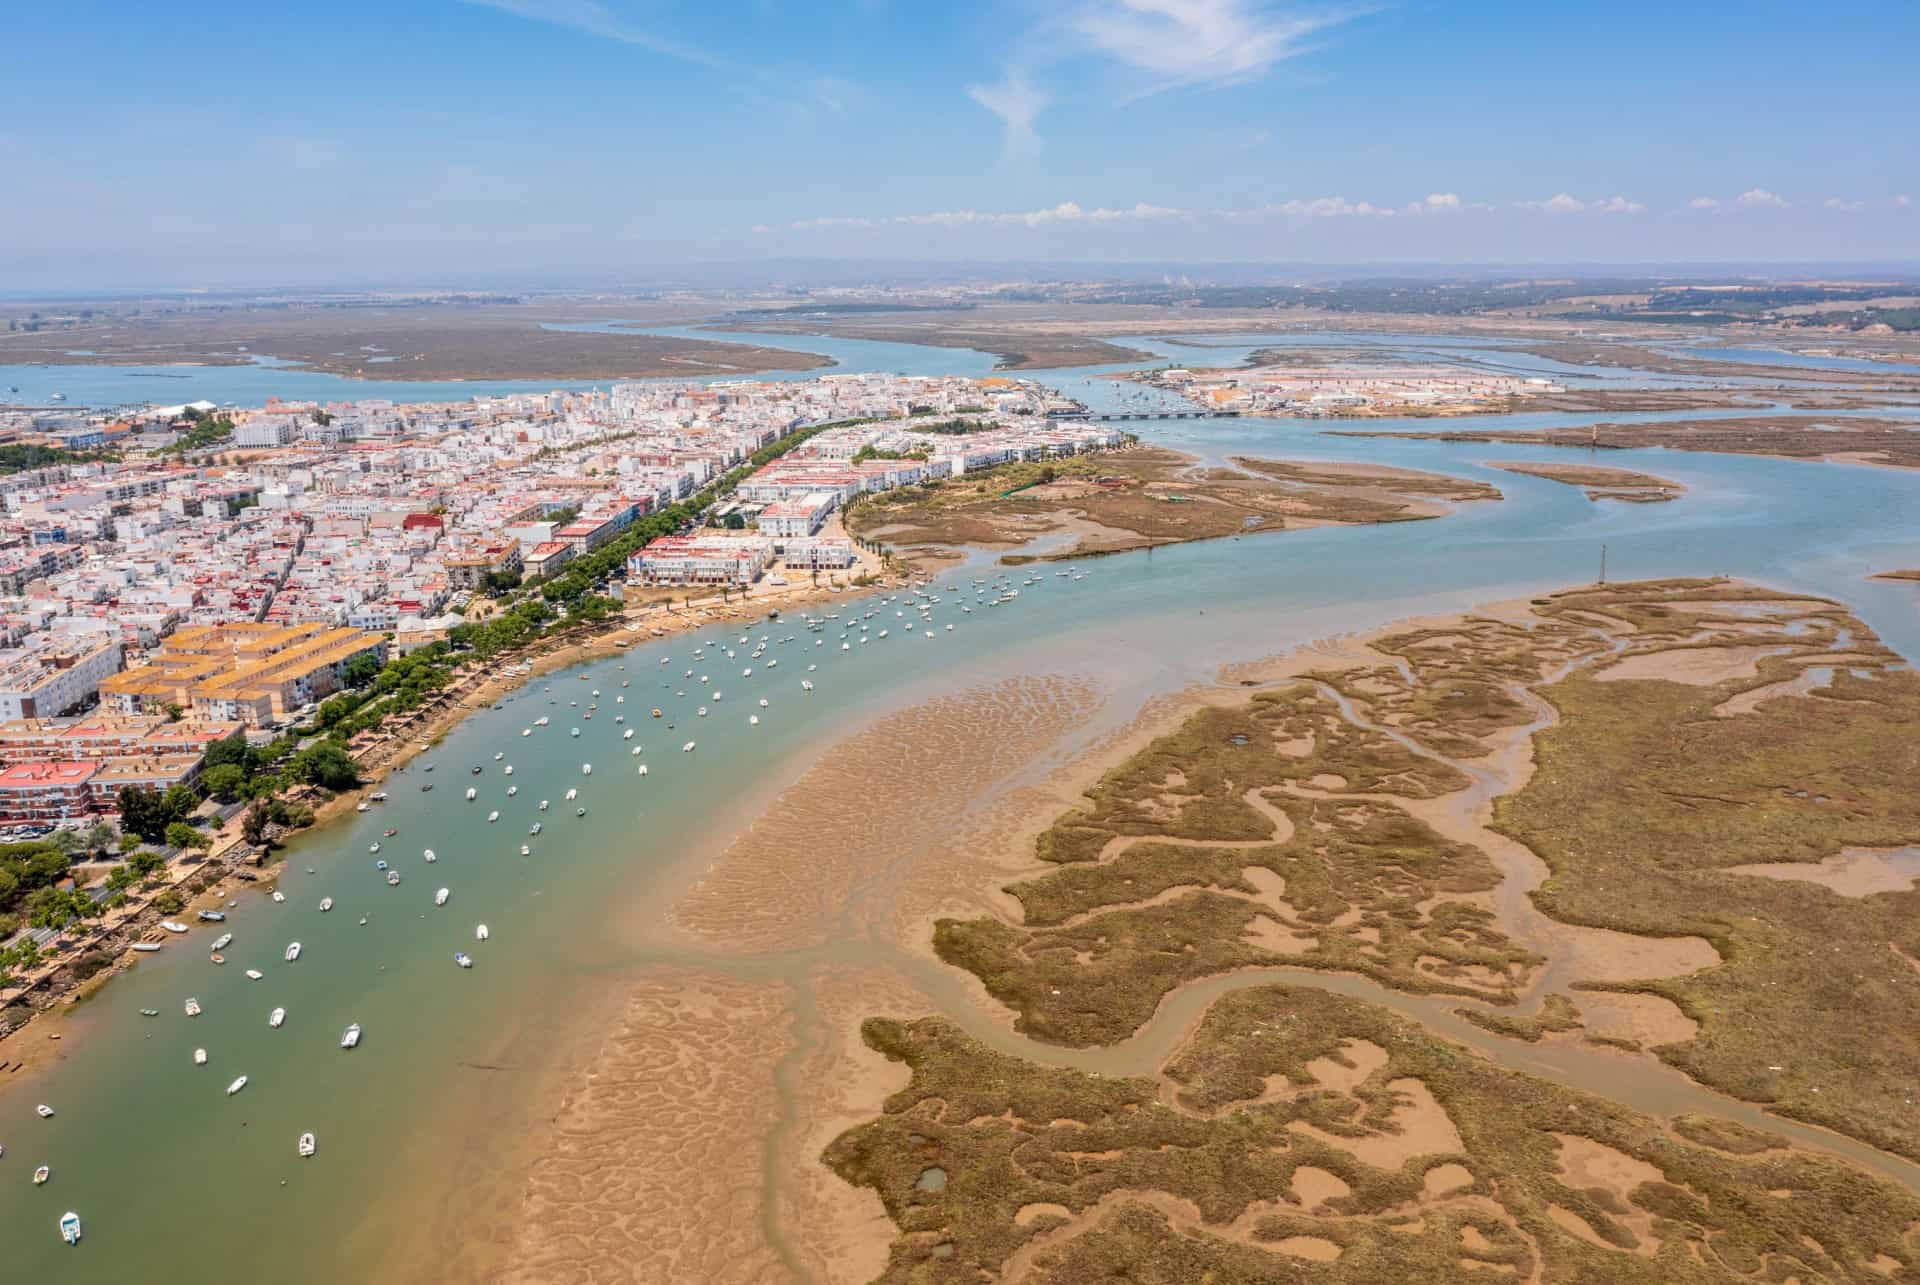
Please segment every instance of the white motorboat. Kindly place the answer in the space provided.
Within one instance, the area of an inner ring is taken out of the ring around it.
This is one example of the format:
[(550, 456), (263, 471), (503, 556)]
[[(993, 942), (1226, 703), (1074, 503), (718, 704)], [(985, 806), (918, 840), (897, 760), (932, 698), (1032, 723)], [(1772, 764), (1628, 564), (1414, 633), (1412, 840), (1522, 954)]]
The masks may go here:
[(356, 805), (356, 812), (363, 813), (370, 810), (370, 806), (366, 801), (362, 801)]
[(444, 906), (450, 898), (450, 890), (446, 887), (442, 887), (436, 891), (434, 898), (434, 904), (438, 907)]
[(49, 1118), (53, 1117), (55, 1113), (53, 1108), (43, 1103), (36, 1106), (36, 1114), (41, 1118)]
[(43, 1165), (35, 1169), (32, 1176), (33, 1184), (37, 1186), (45, 1184), (50, 1177), (50, 1167)]
[(362, 1028), (357, 1022), (346, 1027), (340, 1041), (340, 1047), (344, 1050), (349, 1050), (355, 1048), (361, 1040)]
[(465, 969), (471, 969), (473, 961), (470, 956), (463, 953), (455, 953), (454, 960), (459, 967)]
[(693, 752), (697, 746), (695, 741), (690, 740), (682, 746), (683, 752)]
[(378, 854), (381, 850), (381, 845), (377, 842), (371, 843), (368, 850), (370, 854)]
[(316, 1148), (316, 1141), (315, 1136), (311, 1131), (302, 1134), (298, 1140), (297, 1149), (299, 1156), (304, 1158), (314, 1156)]
[(577, 727), (570, 728), (570, 736), (577, 739), (581, 734), (581, 730)]
[(497, 822), (500, 814), (497, 810), (494, 810), (489, 812), (487, 819), (489, 823)]
[(286, 899), (284, 893), (276, 889), (271, 893), (271, 899), (277, 904), (284, 903)]
[(550, 805), (550, 801), (544, 799), (540, 801), (537, 810), (544, 812)]
[(233, 940), (233, 935), (230, 931), (219, 936), (211, 945), (210, 949), (214, 951), (220, 951), (225, 949)]
[(401, 882), (401, 877), (398, 871), (388, 871), (386, 878), (387, 885), (391, 887), (398, 886)]
[(465, 797), (467, 801), (474, 801), (477, 797), (477, 789), (469, 787), (466, 792)]
[(543, 716), (535, 720), (534, 727), (544, 727), (550, 724), (550, 716)]
[(154, 953), (160, 951), (162, 947), (161, 943), (142, 942), (133, 944), (130, 949), (136, 952), (143, 953)]
[(333, 907), (334, 903), (333, 899), (329, 896), (323, 898), (319, 904), (319, 910), (323, 913), (330, 911)]
[(294, 941), (289, 944), (284, 953), (284, 957), (287, 962), (294, 962), (299, 958), (302, 948), (300, 942)]
[(510, 764), (503, 769), (503, 775), (510, 776), (514, 774), (514, 766)]
[(271, 1029), (279, 1029), (283, 1024), (286, 1017), (286, 1011), (284, 1007), (275, 1007), (270, 1014), (268, 1024)]
[(262, 979), (264, 975), (260, 970), (250, 968), (245, 971), (245, 976), (251, 980), (257, 981)]
[(76, 1212), (68, 1211), (59, 1220), (59, 1231), (64, 1242), (70, 1246), (77, 1246), (82, 1237), (82, 1229), (80, 1217)]
[(803, 680), (801, 685), (803, 690), (810, 692), (814, 690), (814, 685), (811, 680)]
[(518, 792), (518, 786), (510, 786), (507, 791), (507, 795), (509, 798), (516, 797)]
[(591, 775), (593, 770), (591, 763), (583, 763), (581, 770), (583, 775)]
[(178, 935), (186, 933), (188, 929), (186, 925), (172, 920), (162, 921), (161, 927), (167, 932)]
[(192, 1059), (195, 1066), (203, 1066), (207, 1064), (208, 1058), (207, 1052), (205, 1048), (195, 1048)]
[(627, 729), (623, 734), (623, 740), (632, 740), (635, 734), (634, 729)]
[(423, 860), (427, 863), (431, 864), (437, 861), (437, 856), (435, 852), (432, 848), (423, 849)]
[(761, 698), (758, 703), (760, 708), (764, 709), (769, 707), (769, 701), (765, 698)]
[(648, 775), (648, 769), (647, 765), (643, 764), (638, 767), (637, 775), (645, 777), (644, 776)]
[(248, 1077), (243, 1074), (231, 1082), (225, 1091), (228, 1096), (235, 1095), (245, 1088), (248, 1082)]
[(543, 828), (543, 823), (536, 822), (529, 830), (530, 836), (538, 836), (541, 832)]
[(638, 757), (643, 753), (643, 746), (636, 745), (631, 749), (630, 754), (631, 757)]
[(577, 798), (578, 792), (577, 787), (571, 787), (565, 792), (564, 799), (567, 801), (572, 801)]
[(705, 718), (708, 714), (708, 709), (704, 706), (699, 706), (696, 712), (698, 717)]
[(532, 730), (529, 726), (528, 728), (523, 728), (521, 735), (524, 737), (531, 736)]
[(196, 998), (189, 997), (184, 1003), (184, 1011), (187, 1016), (192, 1017), (200, 1016), (203, 1010), (201, 1006)]
[(489, 926), (484, 923), (476, 925), (475, 934), (476, 940), (481, 941), (489, 940), (490, 934)]
[(760, 720), (757, 715), (750, 715), (749, 722), (750, 726), (757, 726)]

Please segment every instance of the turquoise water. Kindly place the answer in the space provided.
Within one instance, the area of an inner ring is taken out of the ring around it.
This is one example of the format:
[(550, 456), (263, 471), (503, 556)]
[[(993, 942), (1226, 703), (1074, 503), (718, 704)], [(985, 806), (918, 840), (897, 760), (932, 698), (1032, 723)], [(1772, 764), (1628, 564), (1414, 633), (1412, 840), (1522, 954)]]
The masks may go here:
[[(687, 659), (701, 635), (638, 644), (623, 657), (537, 681), (466, 723), (388, 784), (394, 801), (290, 848), (279, 906), (255, 890), (239, 895), (225, 967), (207, 962), (208, 929), (168, 944), (59, 1023), (69, 1056), (50, 1073), (0, 1088), (0, 1233), (9, 1280), (312, 1281), (371, 1280), (396, 1246), (450, 1231), (474, 1184), (510, 1168), (511, 1145), (546, 1102), (538, 1079), (607, 986), (662, 955), (633, 925), (658, 919), (660, 890), (724, 832), (834, 740), (892, 709), (1017, 673), (1089, 674), (1106, 690), (1111, 718), (1126, 718), (1146, 697), (1212, 678), (1217, 665), (1390, 620), (1594, 578), (1603, 544), (1612, 578), (1723, 573), (1840, 597), (1906, 656), (1920, 656), (1920, 591), (1863, 577), (1920, 558), (1920, 475), (1858, 467), (1653, 451), (1604, 453), (1603, 463), (1658, 471), (1693, 488), (1672, 505), (1591, 505), (1576, 489), (1483, 468), (1483, 461), (1543, 457), (1539, 448), (1335, 437), (1302, 421), (1221, 420), (1138, 423), (1144, 437), (1214, 458), (1238, 452), (1401, 464), (1490, 479), (1508, 496), (1435, 521), (1254, 536), (1089, 561), (1083, 581), (1046, 574), (1013, 605), (961, 615), (943, 606), (933, 643), (905, 634), (886, 607), (892, 637), (841, 653), (836, 629), (821, 648), (797, 621), (751, 631), (796, 639), (759, 659)], [(900, 347), (878, 369), (969, 370), (969, 354)], [(1093, 402), (1139, 390), (1079, 375), (1059, 382)], [(88, 1221), (79, 1251), (59, 1244), (54, 1221), (69, 1208)], [(388, 889), (367, 849), (376, 840), (405, 881)], [(336, 1048), (348, 1021), (367, 1030), (358, 1051)], [(320, 1155), (300, 1161), (294, 1139), (311, 1129)], [(36, 1190), (27, 1175), (46, 1162), (54, 1181)], [(645, 715), (657, 703), (673, 714), (673, 730)], [(799, 958), (753, 964), (774, 971), (805, 966)], [(267, 1013), (286, 1006), (286, 1027), (269, 1031)], [(243, 1072), (250, 1086), (231, 1099), (223, 1088)], [(206, 1008), (197, 1020), (180, 1011), (189, 994)], [(280, 958), (291, 939), (305, 948), (295, 965)], [(57, 1107), (52, 1121), (33, 1117), (39, 1100)], [(453, 899), (435, 910), (431, 894), (445, 884)], [(553, 725), (522, 737), (540, 715)]]

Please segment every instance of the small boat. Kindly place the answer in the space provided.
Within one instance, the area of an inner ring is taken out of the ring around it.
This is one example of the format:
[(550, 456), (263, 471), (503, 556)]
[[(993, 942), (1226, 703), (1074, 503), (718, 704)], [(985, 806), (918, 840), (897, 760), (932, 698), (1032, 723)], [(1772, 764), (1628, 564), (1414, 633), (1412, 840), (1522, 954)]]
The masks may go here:
[(275, 1007), (270, 1014), (268, 1024), (271, 1029), (278, 1029), (283, 1025), (286, 1015), (285, 1007)]
[(474, 765), (471, 769), (471, 775), (480, 775), (484, 769), (480, 765)]
[(496, 752), (493, 758), (495, 762), (501, 761), (504, 757), (504, 752)]
[(700, 706), (696, 712), (698, 717), (706, 717), (708, 713), (706, 706)]
[(507, 765), (503, 770), (503, 775), (510, 776), (514, 774), (514, 769), (513, 765)]
[(521, 735), (524, 737), (531, 736), (532, 728), (523, 728)]
[(488, 823), (494, 823), (498, 821), (500, 815), (497, 809), (489, 812), (487, 819)]
[(304, 1158), (314, 1156), (316, 1148), (316, 1141), (315, 1136), (311, 1131), (302, 1134), (298, 1140), (297, 1147), (298, 1155)]
[(631, 749), (630, 754), (631, 757), (639, 757), (643, 752), (644, 747), (637, 745)]
[(541, 832), (543, 828), (543, 823), (536, 822), (529, 830), (530, 836), (538, 836)]
[(53, 1108), (48, 1105), (43, 1103), (36, 1106), (36, 1114), (42, 1118), (49, 1118), (53, 1117), (55, 1113)]
[(372, 793), (369, 797), (373, 802), (386, 802), (389, 796), (387, 792), (383, 791)]
[(467, 801), (474, 801), (477, 797), (477, 789), (470, 787), (466, 790), (465, 797)]
[(197, 913), (197, 918), (203, 922), (223, 922), (227, 917), (224, 912), (203, 910)]
[(576, 809), (576, 817), (585, 817), (587, 810), (583, 807)]
[(398, 871), (389, 871), (386, 877), (386, 881), (389, 887), (398, 886), (401, 882), (401, 877)]
[(207, 1064), (207, 1051), (203, 1048), (196, 1048), (193, 1053), (193, 1063), (197, 1066), (203, 1066)]
[(578, 790), (574, 787), (570, 787), (564, 796), (566, 801), (572, 801), (576, 799), (578, 795)]
[(690, 740), (683, 745), (682, 751), (690, 753), (694, 751), (696, 747), (696, 741)]
[(323, 913), (330, 911), (333, 907), (334, 903), (333, 898), (329, 897), (323, 898), (319, 904), (319, 910)]
[(581, 770), (583, 775), (591, 775), (593, 770), (591, 763), (583, 763)]
[(383, 859), (376, 862), (376, 871), (384, 872), (390, 868), (388, 862)]
[(381, 846), (377, 841), (369, 846), (369, 854), (378, 854), (381, 850)]
[(396, 836), (399, 832), (397, 827), (396, 827), (386, 829), (383, 833), (383, 837), (390, 838)]
[(223, 965), (226, 961), (224, 955), (218, 952), (215, 952), (209, 955), (210, 962), (216, 965)]
[(539, 811), (546, 811), (550, 805), (548, 800), (542, 799), (537, 807)]
[(750, 715), (749, 722), (751, 726), (757, 726), (760, 720), (757, 715)]
[(276, 889), (271, 895), (271, 899), (276, 903), (284, 903), (286, 899), (284, 893)]
[(518, 788), (517, 786), (509, 786), (507, 792), (509, 798), (517, 796)]
[(765, 698), (761, 698), (758, 703), (760, 708), (764, 709), (769, 707), (769, 701)]
[(157, 952), (163, 948), (161, 943), (142, 942), (133, 944), (130, 949), (136, 952), (143, 953), (152, 953)]
[(803, 690), (810, 692), (814, 690), (814, 685), (811, 680), (803, 680), (801, 685)]
[(142, 1008), (139, 1011), (142, 1016), (151, 1018), (159, 1015), (160, 1010), (153, 1008)]
[(58, 1226), (63, 1241), (70, 1246), (77, 1246), (82, 1238), (82, 1229), (80, 1217), (76, 1212), (68, 1211), (60, 1218)]
[(226, 1090), (226, 1095), (231, 1096), (237, 1094), (248, 1084), (248, 1077), (243, 1074), (231, 1082)]
[(447, 902), (450, 896), (450, 890), (446, 887), (442, 887), (436, 891), (434, 898), (434, 904), (438, 907), (444, 906)]
[(656, 719), (662, 718), (662, 710), (656, 706), (651, 712), (651, 716)]
[(362, 916), (358, 921), (358, 926), (366, 926), (368, 923), (368, 919), (366, 916)]
[(46, 1184), (50, 1176), (50, 1167), (43, 1165), (35, 1169), (32, 1176), (33, 1184), (37, 1186)]
[(627, 729), (623, 734), (623, 740), (632, 740), (634, 736), (634, 729)]
[(534, 727), (544, 727), (550, 724), (550, 716), (542, 716), (534, 722)]
[(432, 782), (427, 782), (420, 785), (421, 792), (429, 792), (434, 788)]
[(245, 976), (252, 980), (258, 981), (262, 979), (264, 974), (256, 969), (249, 969), (245, 971)]
[(520, 855), (525, 856), (531, 855), (531, 847), (525, 843), (520, 846)]
[(456, 953), (454, 956), (454, 961), (460, 968), (469, 969), (472, 967), (472, 958), (464, 953)]
[(186, 925), (172, 920), (162, 921), (161, 927), (166, 931), (177, 935), (186, 933), (188, 929)]
[(430, 864), (437, 861), (437, 856), (435, 852), (432, 848), (427, 848), (423, 850), (423, 860)]
[(360, 1041), (362, 1033), (362, 1028), (357, 1022), (346, 1026), (340, 1041), (340, 1047), (344, 1050), (354, 1049)]
[(197, 999), (190, 997), (185, 1001), (183, 1006), (185, 1014), (190, 1017), (196, 1017), (200, 1015), (203, 1010)]
[(642, 776), (648, 775), (648, 769), (647, 765), (643, 764), (638, 767), (637, 775)]
[(287, 946), (283, 956), (287, 962), (294, 962), (299, 958), (301, 951), (301, 943), (297, 941), (293, 941)]
[(223, 950), (233, 942), (233, 934), (228, 932), (215, 939), (211, 945), (210, 950), (219, 951)]
[(570, 728), (570, 736), (575, 738), (579, 737), (581, 733), (578, 727)]
[(488, 925), (481, 923), (476, 926), (475, 933), (476, 940), (485, 941), (489, 939), (490, 935), (490, 931)]

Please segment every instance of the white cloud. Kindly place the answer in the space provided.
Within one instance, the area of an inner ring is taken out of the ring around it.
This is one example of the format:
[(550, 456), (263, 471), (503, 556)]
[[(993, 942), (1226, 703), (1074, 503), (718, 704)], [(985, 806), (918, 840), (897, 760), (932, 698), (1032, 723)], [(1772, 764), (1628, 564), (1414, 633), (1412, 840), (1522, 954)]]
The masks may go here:
[(1409, 213), (1443, 212), (1457, 212), (1463, 208), (1462, 200), (1457, 193), (1431, 193), (1424, 200), (1413, 202), (1406, 207)]
[(764, 235), (770, 232), (770, 228), (766, 223), (754, 224), (751, 230), (755, 235)]
[(1718, 211), (1721, 207), (1721, 202), (1716, 198), (1709, 196), (1698, 196), (1688, 202), (1688, 209), (1707, 211)]
[(1069, 201), (1037, 210), (1008, 212), (965, 209), (872, 218), (859, 216), (821, 217), (798, 221), (790, 225), (795, 230), (827, 228), (870, 228), (883, 225), (936, 226), (946, 227), (1019, 225), (1034, 228), (1063, 223), (1106, 223), (1173, 219), (1189, 217), (1188, 211), (1141, 202), (1125, 207), (1085, 207)]
[(1030, 84), (1023, 71), (1011, 69), (998, 83), (968, 85), (966, 91), (972, 100), (1001, 118), (1005, 132), (1004, 148), (1009, 157), (1029, 154), (1038, 148), (1039, 140), (1033, 123), (1049, 101), (1048, 95)]
[(1859, 200), (1853, 200), (1838, 198), (1829, 198), (1823, 203), (1825, 208), (1829, 210), (1847, 213), (1857, 213), (1866, 209), (1866, 202)]
[(498, 10), (533, 21), (577, 30), (586, 34), (648, 49), (667, 56), (715, 68), (724, 64), (702, 51), (655, 36), (633, 25), (598, 0), (461, 0), (466, 4)]
[(1777, 194), (1768, 190), (1756, 187), (1742, 193), (1736, 200), (1737, 205), (1752, 208), (1787, 208), (1788, 202)]
[(1308, 35), (1351, 19), (1355, 11), (1281, 12), (1265, 0), (1085, 0), (1065, 21), (1097, 50), (1151, 78), (1141, 95), (1183, 85), (1236, 83), (1257, 77), (1275, 64), (1306, 51)]
[(1579, 199), (1568, 193), (1562, 192), (1544, 200), (1524, 200), (1513, 203), (1520, 208), (1555, 214), (1593, 213), (1598, 214), (1640, 214), (1646, 209), (1643, 203), (1629, 200), (1620, 195), (1589, 201)]

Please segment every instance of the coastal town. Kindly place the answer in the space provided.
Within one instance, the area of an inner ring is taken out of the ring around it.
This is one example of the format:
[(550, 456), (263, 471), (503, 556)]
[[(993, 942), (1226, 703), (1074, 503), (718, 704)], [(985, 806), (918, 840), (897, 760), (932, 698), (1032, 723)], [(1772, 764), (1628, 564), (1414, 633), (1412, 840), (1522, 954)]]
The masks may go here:
[[(56, 408), (0, 410), (0, 446), (16, 469), (0, 479), (0, 827), (18, 857), (0, 895), (0, 1029), (24, 1017), (23, 996), (50, 1003), (65, 965), (109, 929), (153, 927), (175, 887), (207, 888), (209, 872), (258, 862), (286, 821), (283, 792), (306, 817), (357, 769), (393, 762), (403, 729), (499, 677), (501, 665), (543, 638), (573, 642), (623, 626), (657, 635), (712, 618), (705, 605), (753, 594), (760, 608), (873, 582), (887, 567), (843, 529), (842, 509), (869, 494), (1122, 444), (1120, 430), (1074, 417), (1076, 406), (1029, 380), (834, 374), (803, 381), (729, 384), (627, 383), (600, 390), (405, 405), (383, 400), (231, 408), (202, 404), (104, 413)], [(165, 801), (167, 820), (143, 833), (126, 813)], [(233, 780), (235, 762), (259, 769), (258, 779)], [(268, 761), (320, 766), (266, 772)]]
[(1166, 368), (1137, 372), (1127, 377), (1149, 386), (1175, 393), (1207, 411), (1304, 418), (1448, 416), (1523, 409), (1525, 399), (1566, 391), (1562, 385), (1542, 376), (1518, 376), (1461, 365), (1267, 363), (1255, 352), (1246, 368), (1201, 370)]

